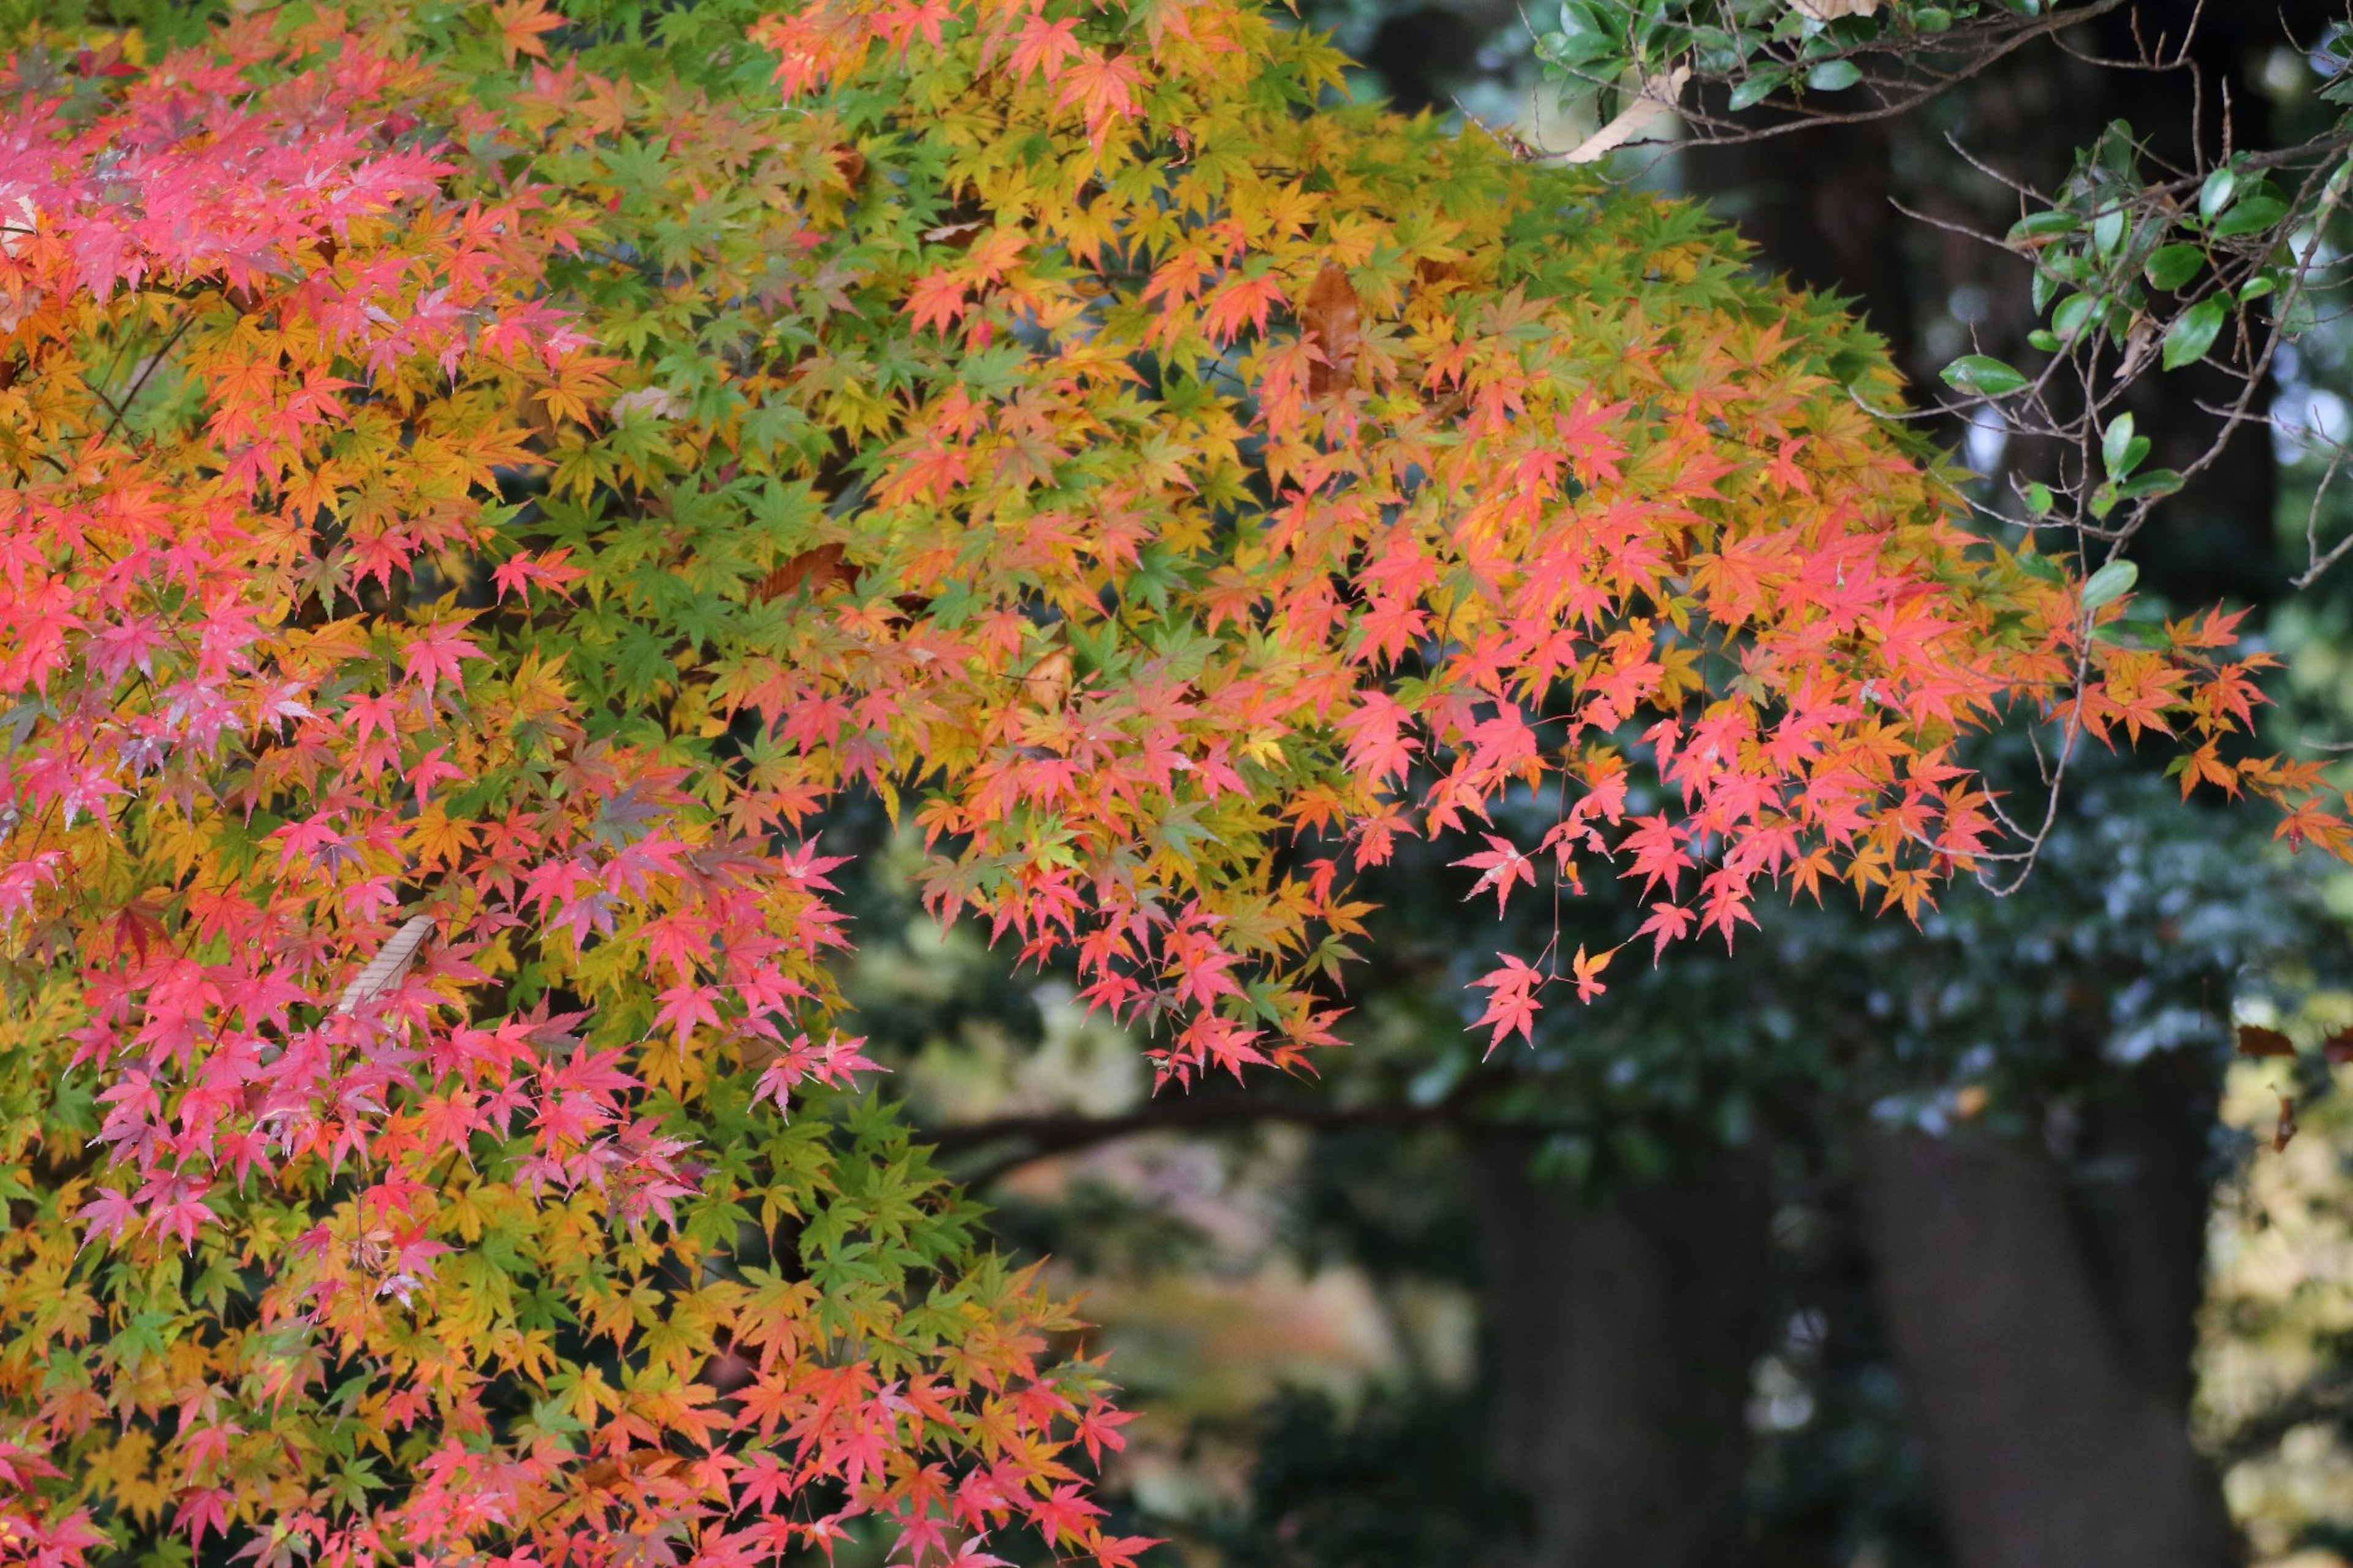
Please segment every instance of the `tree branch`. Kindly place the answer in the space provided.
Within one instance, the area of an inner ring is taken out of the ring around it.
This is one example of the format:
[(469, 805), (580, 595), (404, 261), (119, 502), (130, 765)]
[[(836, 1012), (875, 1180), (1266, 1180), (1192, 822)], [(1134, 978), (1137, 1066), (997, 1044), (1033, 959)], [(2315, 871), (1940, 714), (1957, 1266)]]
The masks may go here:
[(1349, 1107), (1315, 1100), (1235, 1094), (1196, 1095), (1152, 1102), (1134, 1111), (1107, 1117), (1057, 1113), (1007, 1117), (927, 1130), (923, 1135), (943, 1156), (973, 1152), (1008, 1142), (1021, 1145), (967, 1173), (965, 1184), (975, 1189), (987, 1185), (1021, 1166), (1057, 1154), (1158, 1131), (1205, 1132), (1276, 1121), (1329, 1131), (1379, 1127), (1408, 1128), (1461, 1121), (1462, 1098), (1459, 1093), (1427, 1106), (1397, 1102)]

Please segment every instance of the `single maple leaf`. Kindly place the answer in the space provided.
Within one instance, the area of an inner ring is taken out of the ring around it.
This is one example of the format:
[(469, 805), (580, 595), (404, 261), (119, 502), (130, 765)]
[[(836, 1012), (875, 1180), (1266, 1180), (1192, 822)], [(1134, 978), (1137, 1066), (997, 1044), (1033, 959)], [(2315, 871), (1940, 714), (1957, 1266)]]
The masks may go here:
[(1511, 889), (1517, 881), (1535, 886), (1534, 860), (1505, 838), (1491, 834), (1486, 835), (1489, 848), (1451, 863), (1476, 869), (1482, 873), (1466, 898), (1475, 898), (1480, 892), (1492, 889), (1496, 895), (1498, 919), (1504, 915)]
[(1589, 957), (1585, 947), (1580, 944), (1572, 960), (1572, 973), (1579, 1001), (1588, 1002), (1608, 989), (1598, 978), (1614, 956), (1616, 949), (1607, 950), (1596, 956)]
[(491, 18), (499, 32), (502, 55), (509, 65), (512, 65), (520, 55), (545, 60), (548, 50), (541, 37), (566, 26), (565, 17), (546, 8), (543, 0), (501, 0), (491, 7)]

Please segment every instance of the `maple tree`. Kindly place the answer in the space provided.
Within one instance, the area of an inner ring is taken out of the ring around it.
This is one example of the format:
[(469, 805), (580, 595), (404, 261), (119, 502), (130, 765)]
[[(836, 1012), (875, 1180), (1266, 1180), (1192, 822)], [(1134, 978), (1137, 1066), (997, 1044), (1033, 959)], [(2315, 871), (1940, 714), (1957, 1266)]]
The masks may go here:
[[(845, 943), (814, 822), (845, 790), (872, 791), (925, 835), (931, 907), (1077, 967), (1088, 1001), (1148, 1030), (1163, 1077), (1304, 1063), (1333, 1037), (1338, 974), (1364, 911), (1347, 884), (1407, 835), (1477, 828), (1507, 791), (1552, 791), (1550, 829), (1472, 854), (1491, 891), (1626, 875), (1646, 889), (1651, 944), (1737, 930), (1763, 887), (1841, 881), (1907, 912), (1996, 844), (1997, 808), (1952, 754), (1960, 735), (2016, 708), (2096, 735), (2179, 734), (2200, 779), (2280, 801), (2292, 837), (2353, 843), (2311, 768), (2221, 750), (2257, 700), (2225, 615), (2128, 626), (2121, 595), (1969, 534), (1932, 454), (1873, 413), (1898, 395), (1872, 343), (1834, 309), (1746, 277), (1736, 247), (1695, 210), (1519, 163), (1492, 142), (1329, 100), (1342, 61), (1323, 41), (1230, 1), (840, 0), (763, 18), (750, 6), (365, 5), (244, 15), (153, 60), (135, 35), (35, 33), (12, 56), (0, 167), (0, 461), (8, 467), (0, 581), (0, 903), (8, 954), (0, 1144), (0, 1555), (62, 1565), (161, 1531), (237, 1545), (265, 1566), (483, 1555), (512, 1563), (754, 1562), (887, 1521), (908, 1561), (976, 1561), (1017, 1520), (1060, 1551), (1125, 1562), (1078, 1468), (1120, 1440), (1098, 1367), (1049, 1352), (1070, 1313), (974, 1243), (972, 1216), (882, 1110), (839, 1092), (864, 1068), (827, 962)], [(1492, 1040), (1525, 1031), (1546, 986), (1598, 994), (1614, 949), (1511, 955), (1488, 980)]]

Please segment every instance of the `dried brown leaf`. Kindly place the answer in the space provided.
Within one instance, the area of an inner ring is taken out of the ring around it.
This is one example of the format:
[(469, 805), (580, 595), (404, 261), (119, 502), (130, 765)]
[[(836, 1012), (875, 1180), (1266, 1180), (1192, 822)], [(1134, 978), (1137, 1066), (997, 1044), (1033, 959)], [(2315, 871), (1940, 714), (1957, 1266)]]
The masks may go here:
[(2286, 1035), (2277, 1030), (2252, 1025), (2241, 1025), (2237, 1031), (2237, 1052), (2240, 1056), (2258, 1058), (2292, 1058), (2296, 1054), (2294, 1046)]
[(1057, 710), (1064, 705), (1071, 684), (1072, 669), (1071, 655), (1068, 647), (1056, 647), (1039, 659), (1023, 677), (1024, 689), (1030, 700), (1045, 710)]
[(1345, 268), (1328, 260), (1320, 269), (1305, 295), (1299, 313), (1303, 338), (1322, 356), (1309, 366), (1308, 392), (1311, 399), (1325, 398), (1355, 384), (1358, 351), (1361, 342), (1361, 303)]
[(831, 588), (850, 586), (857, 581), (856, 570), (846, 563), (844, 547), (838, 542), (820, 545), (793, 556), (759, 579), (751, 591), (752, 603), (764, 603), (807, 587), (816, 594)]

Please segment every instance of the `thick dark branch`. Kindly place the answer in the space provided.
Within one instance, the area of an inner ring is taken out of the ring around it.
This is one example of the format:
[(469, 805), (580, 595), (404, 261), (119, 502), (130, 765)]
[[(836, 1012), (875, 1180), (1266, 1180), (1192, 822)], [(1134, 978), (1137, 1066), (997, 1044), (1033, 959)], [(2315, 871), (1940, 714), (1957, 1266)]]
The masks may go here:
[(1425, 1106), (1395, 1101), (1353, 1107), (1315, 1100), (1237, 1093), (1216, 1093), (1155, 1100), (1133, 1112), (1103, 1117), (1058, 1113), (1000, 1118), (926, 1131), (924, 1136), (944, 1156), (1010, 1144), (1017, 1145), (965, 1177), (969, 1187), (984, 1187), (1020, 1166), (1051, 1156), (1143, 1134), (1162, 1131), (1205, 1132), (1276, 1122), (1329, 1131), (1437, 1125), (1460, 1120), (1463, 1110), (1460, 1095)]

